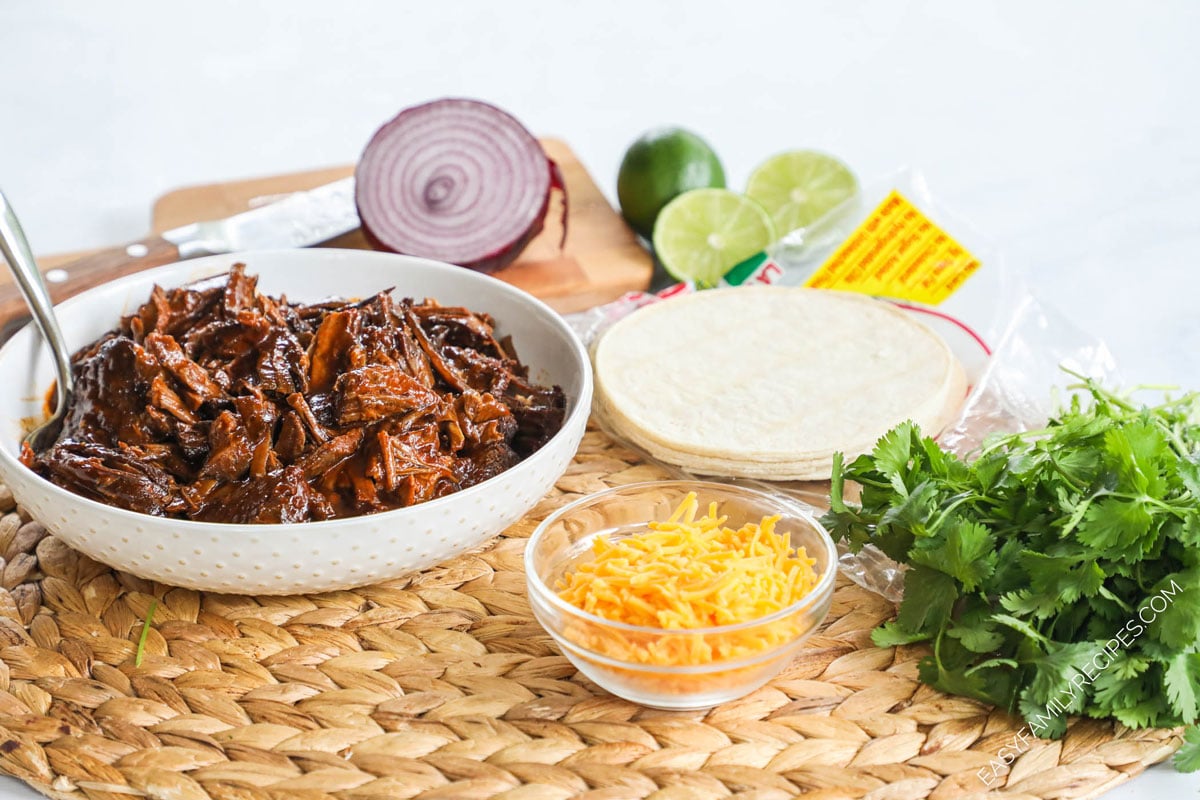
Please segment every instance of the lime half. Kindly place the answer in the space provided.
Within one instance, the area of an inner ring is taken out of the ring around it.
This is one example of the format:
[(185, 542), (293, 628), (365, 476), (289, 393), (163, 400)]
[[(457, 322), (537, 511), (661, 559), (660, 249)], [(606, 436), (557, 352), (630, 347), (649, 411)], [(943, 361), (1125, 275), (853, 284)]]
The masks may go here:
[(729, 190), (709, 188), (689, 191), (669, 202), (659, 214), (653, 233), (654, 250), (667, 272), (678, 280), (692, 280), (702, 286), (715, 286), (723, 275), (736, 264), (763, 250), (775, 240), (775, 230), (769, 214), (760, 204), (749, 198)]
[(814, 151), (799, 150), (782, 153), (769, 159), (756, 168), (749, 179), (746, 194), (763, 205), (769, 212), (780, 235), (806, 227), (858, 193), (858, 181), (848, 167), (836, 158)]

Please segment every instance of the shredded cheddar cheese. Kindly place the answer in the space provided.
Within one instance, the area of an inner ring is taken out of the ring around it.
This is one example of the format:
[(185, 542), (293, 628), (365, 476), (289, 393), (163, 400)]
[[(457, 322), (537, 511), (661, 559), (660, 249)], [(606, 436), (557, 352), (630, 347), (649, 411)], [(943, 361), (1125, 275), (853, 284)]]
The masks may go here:
[(735, 625), (767, 617), (796, 603), (815, 587), (819, 577), (804, 548), (790, 548), (788, 536), (774, 531), (779, 517), (764, 517), (760, 523), (748, 523), (736, 530), (725, 526), (728, 517), (718, 515), (717, 503), (711, 503), (705, 516), (698, 518), (699, 505), (695, 493), (690, 493), (667, 520), (648, 522), (647, 531), (616, 540), (600, 537), (593, 544), (593, 559), (580, 564), (562, 578), (556, 588), (561, 599), (600, 618), (644, 627), (665, 629), (665, 633), (643, 634), (579, 623), (567, 634), (578, 643), (604, 655), (636, 663), (665, 665), (704, 664), (742, 658), (766, 651), (799, 634), (799, 621), (785, 618), (762, 626), (748, 626), (735, 631), (688, 634), (689, 630)]

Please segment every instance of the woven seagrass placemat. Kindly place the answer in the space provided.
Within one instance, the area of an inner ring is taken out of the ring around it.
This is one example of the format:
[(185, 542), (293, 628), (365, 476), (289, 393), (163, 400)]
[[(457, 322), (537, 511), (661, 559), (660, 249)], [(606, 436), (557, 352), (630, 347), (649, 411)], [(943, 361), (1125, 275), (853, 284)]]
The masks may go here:
[[(796, 662), (768, 686), (739, 701), (701, 713), (651, 711), (611, 697), (579, 676), (530, 616), (521, 561), (524, 542), (540, 518), (582, 493), (666, 475), (593, 429), (555, 492), (486, 548), (404, 580), (355, 590), (308, 596), (259, 598), (196, 593), (143, 581), (83, 558), (14, 511), (10, 492), (0, 489), (0, 697), (0, 770), (56, 798), (199, 800), (561, 799), (784, 798), (807, 792), (813, 797), (956, 799), (988, 790), (978, 774), (1018, 735), (1020, 721), (970, 700), (943, 696), (916, 681), (921, 647), (874, 648), (868, 631), (893, 613), (890, 603), (846, 581), (839, 584), (828, 621)], [(1092, 797), (1167, 757), (1180, 742), (1172, 731), (1135, 731), (1087, 720), (1074, 722), (1061, 742), (1031, 742), (993, 786), (1012, 798)], [(156, 609), (140, 666), (134, 664), (137, 640), (153, 601)]]

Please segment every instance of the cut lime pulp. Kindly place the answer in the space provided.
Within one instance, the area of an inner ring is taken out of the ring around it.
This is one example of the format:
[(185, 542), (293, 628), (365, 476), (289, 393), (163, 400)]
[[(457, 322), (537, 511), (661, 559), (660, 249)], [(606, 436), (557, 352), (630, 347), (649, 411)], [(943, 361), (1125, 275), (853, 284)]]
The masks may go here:
[(858, 193), (858, 181), (848, 167), (836, 158), (814, 151), (798, 150), (783, 153), (770, 158), (754, 170), (748, 182), (746, 194), (767, 209), (779, 234), (785, 235), (796, 229), (806, 227)]
[(730, 268), (769, 246), (775, 240), (775, 230), (769, 214), (760, 204), (749, 198), (729, 190), (708, 188), (689, 191), (677, 197), (663, 208), (654, 227), (653, 242), (656, 254), (667, 272), (677, 280), (691, 280), (704, 287), (714, 287)]

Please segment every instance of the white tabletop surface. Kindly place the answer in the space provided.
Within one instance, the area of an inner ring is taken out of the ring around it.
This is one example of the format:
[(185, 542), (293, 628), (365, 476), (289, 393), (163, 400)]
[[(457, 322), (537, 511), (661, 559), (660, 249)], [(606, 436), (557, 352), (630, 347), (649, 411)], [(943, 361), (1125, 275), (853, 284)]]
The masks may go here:
[[(152, 198), (177, 186), (353, 162), (374, 128), (407, 104), (445, 95), (476, 96), (506, 107), (537, 132), (566, 138), (612, 198), (617, 166), (626, 144), (650, 126), (679, 123), (704, 134), (722, 155), (731, 186), (740, 186), (757, 161), (779, 150), (808, 146), (839, 154), (866, 180), (908, 165), (922, 170), (938, 200), (992, 240), (1010, 266), (1078, 325), (1106, 339), (1128, 380), (1200, 388), (1200, 92), (1200, 4), (993, 2), (669, 2), (611, 0), (605, 3), (461, 2), (112, 2), (10, 1), (0, 7), (0, 184), (19, 212), (36, 251), (50, 253), (117, 243), (146, 234)], [(1159, 767), (1106, 796), (1114, 798), (1194, 797), (1200, 779)], [(1, 780), (0, 797), (35, 797), (14, 781)]]

